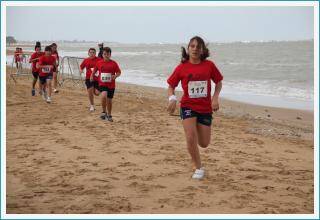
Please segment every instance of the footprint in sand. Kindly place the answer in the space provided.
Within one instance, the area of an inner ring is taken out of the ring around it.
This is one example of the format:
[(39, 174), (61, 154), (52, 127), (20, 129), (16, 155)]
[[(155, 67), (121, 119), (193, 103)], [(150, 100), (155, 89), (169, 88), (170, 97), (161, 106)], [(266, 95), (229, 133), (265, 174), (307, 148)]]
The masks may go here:
[(120, 162), (119, 164), (118, 162), (118, 167), (125, 167), (134, 166), (138, 166), (134, 163), (128, 162)]
[(21, 154), (23, 155), (19, 155), (16, 157), (21, 158), (25, 158), (29, 157), (30, 154)]
[(86, 169), (77, 169), (76, 172), (78, 174), (83, 174), (91, 171), (92, 170)]
[(78, 160), (87, 159), (88, 157), (83, 155), (82, 156), (78, 156), (77, 159)]
[(135, 150), (137, 151), (129, 152), (132, 153), (133, 155), (137, 155), (146, 156), (149, 154), (144, 153), (140, 150)]
[(150, 181), (154, 179), (155, 177), (155, 175), (151, 174), (149, 175), (143, 176), (142, 175), (141, 180), (146, 181)]
[(160, 198), (160, 200), (159, 198), (157, 202), (160, 204), (160, 208), (164, 208), (164, 207), (169, 205), (171, 201), (171, 198)]
[(64, 138), (60, 138), (55, 141), (55, 142), (59, 144), (70, 144), (70, 141)]
[(133, 180), (138, 178), (138, 176), (134, 175), (132, 175), (127, 178), (129, 180)]
[(155, 184), (157, 185), (151, 184), (139, 183), (135, 181), (131, 183), (127, 186), (129, 187), (137, 189), (139, 192), (146, 193), (152, 190), (157, 189), (163, 189), (167, 187), (159, 184)]
[(268, 176), (264, 175), (252, 174), (250, 175), (248, 175), (244, 178), (249, 179), (255, 180), (262, 179), (268, 179)]
[(286, 153), (297, 153), (295, 151), (289, 150), (285, 150)]
[(174, 149), (173, 146), (169, 145), (162, 145), (160, 148), (160, 150), (170, 151)]
[(63, 124), (65, 126), (69, 124), (69, 122), (67, 121), (60, 121), (59, 123)]
[(73, 145), (75, 146), (71, 146), (70, 148), (72, 149), (81, 150), (86, 149), (78, 146)]

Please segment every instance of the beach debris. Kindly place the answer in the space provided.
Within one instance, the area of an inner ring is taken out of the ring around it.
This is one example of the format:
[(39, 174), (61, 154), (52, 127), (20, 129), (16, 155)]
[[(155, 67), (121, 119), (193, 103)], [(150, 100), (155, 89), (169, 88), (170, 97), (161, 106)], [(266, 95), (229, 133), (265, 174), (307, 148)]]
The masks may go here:
[(297, 120), (301, 120), (302, 118), (298, 116), (296, 118)]

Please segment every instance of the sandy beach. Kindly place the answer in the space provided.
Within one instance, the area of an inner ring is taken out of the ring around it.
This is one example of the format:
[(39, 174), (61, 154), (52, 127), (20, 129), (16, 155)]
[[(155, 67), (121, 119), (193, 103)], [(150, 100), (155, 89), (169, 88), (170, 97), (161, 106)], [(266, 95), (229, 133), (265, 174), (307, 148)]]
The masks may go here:
[(281, 213), (299, 213), (310, 214), (314, 212), (314, 175), (313, 112), (257, 106), (222, 99), (220, 111), (214, 114), (211, 145), (206, 149), (201, 149), (201, 155), (207, 176), (201, 181), (191, 179), (192, 171), (191, 160), (187, 151), (183, 130), (177, 109), (175, 116), (169, 116), (166, 110), (167, 101), (166, 90), (129, 84), (118, 84), (113, 103), (113, 123), (100, 120), (100, 97), (95, 99), (97, 111), (89, 114), (87, 94), (84, 87), (76, 87), (70, 82), (65, 83), (58, 94), (53, 95), (51, 104), (45, 103), (39, 95), (31, 97), (31, 77), (17, 77), (17, 83), (7, 77), (6, 102), (6, 210), (8, 214), (71, 213), (109, 214), (126, 213), (152, 214), (158, 213), (194, 214)]

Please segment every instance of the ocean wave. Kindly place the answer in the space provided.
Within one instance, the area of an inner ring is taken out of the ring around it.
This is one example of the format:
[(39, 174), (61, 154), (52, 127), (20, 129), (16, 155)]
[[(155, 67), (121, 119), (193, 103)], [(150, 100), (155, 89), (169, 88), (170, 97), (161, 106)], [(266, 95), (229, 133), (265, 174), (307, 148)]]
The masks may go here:
[(179, 55), (180, 53), (172, 51), (140, 51), (136, 52), (128, 51), (123, 51), (119, 52), (115, 51), (114, 53), (113, 51), (113, 56), (157, 56), (169, 54), (174, 55)]
[(294, 87), (285, 81), (280, 82), (276, 80), (246, 80), (244, 81), (224, 81), (223, 85), (225, 93), (246, 94), (255, 94), (273, 97), (277, 97), (288, 98), (306, 101), (314, 101), (314, 96), (313, 85), (309, 88), (299, 88), (296, 86)]
[(226, 62), (221, 62), (222, 65), (226, 65), (243, 66), (253, 66), (276, 67), (294, 67), (307, 66), (311, 66), (314, 64), (312, 63), (261, 63), (243, 62), (232, 62), (224, 61)]

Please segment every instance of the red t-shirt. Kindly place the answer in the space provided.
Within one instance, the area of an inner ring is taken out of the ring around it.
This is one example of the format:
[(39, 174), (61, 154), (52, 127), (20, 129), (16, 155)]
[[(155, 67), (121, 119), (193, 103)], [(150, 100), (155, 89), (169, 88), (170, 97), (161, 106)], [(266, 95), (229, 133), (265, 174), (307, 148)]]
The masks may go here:
[(46, 76), (53, 73), (53, 69), (54, 69), (56, 63), (56, 59), (55, 57), (51, 55), (49, 56), (44, 55), (39, 58), (39, 65), (44, 65), (47, 67), (40, 67), (39, 76)]
[(58, 60), (59, 62), (59, 55), (57, 51), (54, 51), (54, 53), (53, 51), (51, 55), (54, 57), (55, 57), (56, 61), (56, 67), (54, 67), (53, 72), (57, 72), (57, 68), (59, 64)]
[(208, 60), (205, 60), (198, 64), (192, 64), (189, 62), (182, 63), (176, 67), (174, 71), (168, 79), (167, 81), (170, 86), (174, 88), (181, 82), (183, 90), (183, 96), (181, 100), (181, 107), (186, 107), (191, 109), (199, 113), (212, 113), (211, 96), (211, 79), (216, 84), (224, 78), (213, 62)]
[(18, 51), (14, 52), (15, 62), (21, 62), (22, 60), (22, 52), (16, 52)]
[[(86, 79), (90, 79), (91, 74), (95, 67), (97, 62), (102, 59), (97, 57), (91, 58), (90, 57), (85, 59), (84, 59), (80, 66), (81, 70), (82, 69), (86, 68)], [(98, 70), (95, 75), (94, 73), (93, 79), (96, 81), (98, 81), (98, 77), (99, 73)]]
[(117, 63), (114, 61), (113, 60), (105, 61), (103, 59), (99, 61), (98, 61), (94, 70), (94, 73), (96, 73), (97, 69), (99, 73), (98, 78), (99, 86), (107, 87), (111, 89), (114, 89), (115, 87), (115, 80), (112, 79), (111, 76), (116, 74), (117, 73), (121, 72), (121, 71)]
[(41, 52), (37, 53), (39, 52), (35, 52), (31, 55), (30, 60), (29, 62), (32, 63), (32, 72), (37, 73), (40, 71), (38, 70), (40, 69), (36, 68), (36, 64), (40, 61), (38, 60), (30, 61), (32, 60), (40, 57), (44, 55), (44, 52)]
[(59, 61), (59, 55), (57, 51), (54, 51), (54, 53), (53, 51), (51, 55), (55, 57), (57, 62)]

